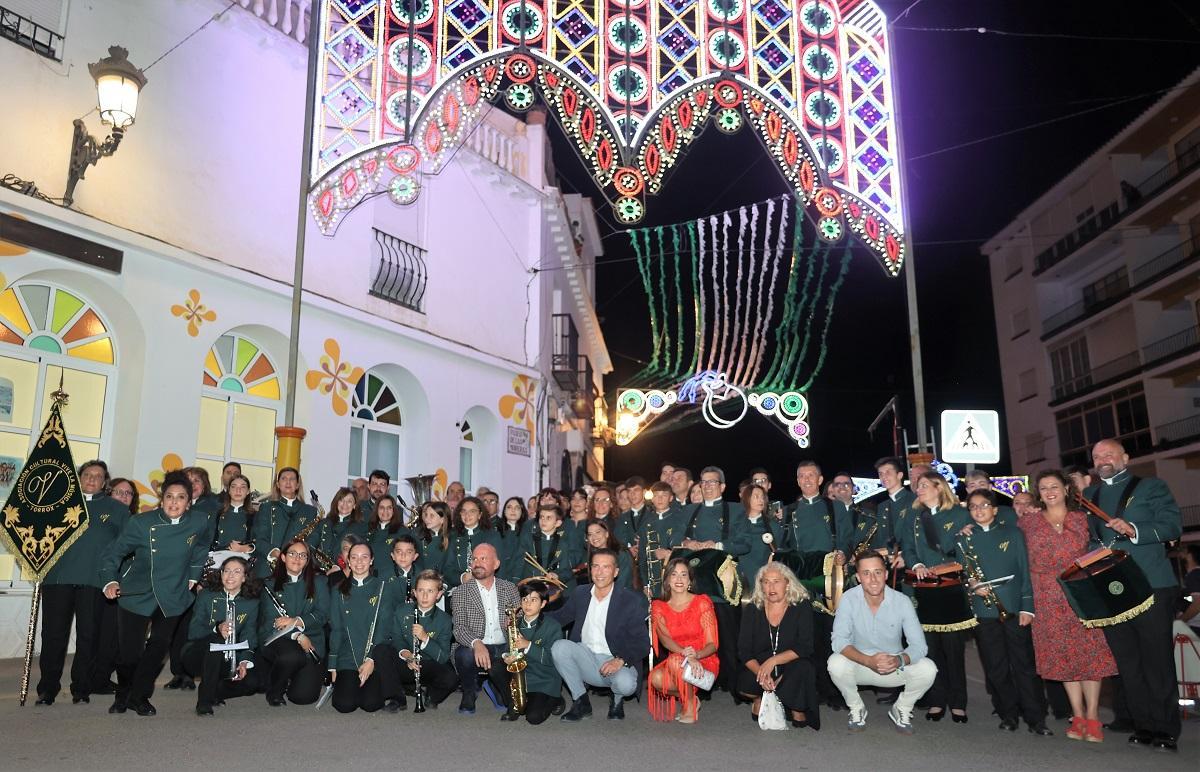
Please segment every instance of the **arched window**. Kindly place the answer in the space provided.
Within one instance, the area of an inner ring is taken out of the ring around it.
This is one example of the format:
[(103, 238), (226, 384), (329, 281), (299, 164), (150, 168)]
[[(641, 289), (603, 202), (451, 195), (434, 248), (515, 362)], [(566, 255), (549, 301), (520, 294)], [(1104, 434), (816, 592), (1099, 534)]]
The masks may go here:
[(116, 345), (108, 324), (91, 304), (76, 292), (42, 282), (17, 282), (0, 293), (0, 456), (24, 464), (32, 440), (48, 417), (52, 392), (58, 389), (60, 381), (70, 398), (62, 413), (75, 462), (105, 457), (109, 448), (109, 428), (112, 423), (112, 393), (116, 371)]
[(196, 457), (196, 464), (207, 469), (216, 488), (222, 468), (229, 461), (238, 461), (254, 489), (264, 492), (269, 491), (273, 475), (275, 436), (281, 388), (277, 369), (265, 351), (253, 340), (237, 333), (226, 333), (218, 338), (206, 356), (202, 374), (202, 391)]
[(473, 481), (472, 477), (474, 442), (474, 434), (468, 420), (464, 418), (460, 425), (459, 470), (459, 479), (467, 491), (473, 490)]
[(394, 387), (377, 371), (366, 371), (355, 385), (351, 398), (351, 419), (348, 467), (348, 481), (367, 476), (375, 469), (385, 470), (392, 479), (391, 491), (394, 495), (399, 489), (398, 480), (402, 466), (402, 412)]

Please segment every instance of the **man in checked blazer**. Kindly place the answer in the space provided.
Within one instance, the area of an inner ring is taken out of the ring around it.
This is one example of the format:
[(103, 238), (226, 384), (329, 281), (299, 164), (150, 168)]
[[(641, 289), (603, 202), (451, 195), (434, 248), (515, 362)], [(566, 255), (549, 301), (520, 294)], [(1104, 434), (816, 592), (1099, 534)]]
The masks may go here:
[(459, 676), (462, 694), (459, 714), (474, 714), (478, 685), (478, 675), (481, 670), (486, 673), (490, 669), (492, 658), (498, 656), (506, 649), (505, 624), (505, 609), (520, 606), (519, 594), (515, 584), (495, 576), (500, 564), (497, 552), (491, 544), (483, 543), (473, 549), (471, 571), (472, 579), (455, 588), (452, 597), (454, 636), (453, 661)]

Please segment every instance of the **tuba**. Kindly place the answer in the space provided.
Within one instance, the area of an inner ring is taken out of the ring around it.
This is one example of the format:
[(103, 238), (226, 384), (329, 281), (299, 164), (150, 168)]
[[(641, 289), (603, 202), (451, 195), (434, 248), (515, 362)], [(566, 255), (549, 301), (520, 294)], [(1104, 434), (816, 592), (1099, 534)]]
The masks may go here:
[(410, 518), (404, 523), (405, 527), (411, 528), (418, 523), (422, 506), (432, 500), (432, 485), (437, 476), (432, 474), (410, 476), (405, 479), (412, 492), (414, 501), (410, 506), (398, 493), (397, 498), (402, 506), (410, 512)]

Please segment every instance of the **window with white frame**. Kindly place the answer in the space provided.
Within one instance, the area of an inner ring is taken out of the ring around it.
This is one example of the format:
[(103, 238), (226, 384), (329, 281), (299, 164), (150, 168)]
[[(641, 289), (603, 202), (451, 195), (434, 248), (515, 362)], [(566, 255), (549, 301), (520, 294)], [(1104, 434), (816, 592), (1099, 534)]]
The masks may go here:
[(349, 484), (359, 477), (367, 478), (372, 470), (379, 469), (386, 471), (392, 480), (390, 492), (396, 495), (403, 458), (402, 410), (394, 387), (380, 374), (373, 370), (365, 372), (354, 387), (351, 398), (350, 440), (347, 479)]
[(195, 464), (207, 469), (214, 484), (219, 480), (222, 467), (230, 460), (239, 463), (255, 491), (267, 492), (271, 489), (275, 448), (275, 431), (280, 405), (281, 386), (277, 369), (265, 350), (251, 338), (232, 332), (220, 336), (206, 355), (202, 375), (202, 391)]

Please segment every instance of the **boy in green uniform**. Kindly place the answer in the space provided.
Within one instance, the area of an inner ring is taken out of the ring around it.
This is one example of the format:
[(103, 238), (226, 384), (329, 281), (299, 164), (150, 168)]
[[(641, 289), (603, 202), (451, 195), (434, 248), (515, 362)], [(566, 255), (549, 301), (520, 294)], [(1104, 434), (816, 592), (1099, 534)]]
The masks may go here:
[(627, 546), (633, 545), (646, 511), (646, 502), (644, 496), (646, 483), (642, 477), (635, 476), (628, 479), (624, 485), (624, 489), (629, 508), (621, 513), (617, 520), (613, 533), (620, 542)]
[[(562, 711), (564, 705), (561, 694), (562, 680), (554, 666), (551, 654), (551, 646), (562, 637), (562, 625), (553, 619), (543, 616), (549, 594), (549, 587), (545, 582), (534, 580), (518, 588), (521, 599), (516, 626), (518, 637), (509, 640), (508, 651), (492, 663), (488, 676), (508, 710), (500, 721), (514, 722), (519, 720), (521, 715), (514, 707), (511, 685), (515, 674), (508, 671), (508, 666), (518, 660), (524, 660), (525, 700), (524, 713), (529, 723), (535, 725), (542, 723), (551, 715)], [(511, 633), (511, 627), (506, 624), (506, 639)]]
[(416, 565), (419, 555), (416, 541), (410, 534), (403, 534), (394, 541), (391, 547), (389, 565), (381, 569), (381, 575), (388, 577), (395, 586), (395, 591), (402, 602), (407, 602), (414, 585), (415, 578), (419, 571)]
[(79, 469), (80, 486), (88, 513), (88, 526), (74, 543), (66, 550), (47, 574), (42, 584), (43, 612), (42, 644), (39, 665), (41, 676), (36, 688), (38, 705), (52, 705), (60, 689), (72, 618), (76, 629), (76, 648), (72, 664), (70, 689), (73, 703), (88, 702), (93, 678), (93, 663), (100, 645), (100, 623), (105, 601), (102, 594), (98, 572), (101, 555), (117, 539), (130, 517), (129, 508), (117, 501), (101, 494), (109, 480), (107, 467), (102, 460), (85, 462)]
[(521, 570), (517, 575), (521, 579), (541, 576), (540, 572), (524, 558), (525, 553), (530, 555), (548, 572), (547, 576), (553, 577), (566, 586), (562, 593), (566, 596), (575, 585), (575, 578), (572, 570), (580, 561), (579, 554), (566, 536), (562, 527), (563, 515), (562, 510), (556, 505), (541, 505), (537, 514), (537, 526), (524, 540), (518, 556), (522, 564)]
[(637, 545), (638, 575), (651, 597), (658, 597), (661, 591), (663, 570), (670, 557), (671, 547), (676, 537), (676, 531), (680, 528), (679, 521), (681, 510), (674, 505), (674, 495), (669, 484), (659, 481), (651, 485), (651, 506), (653, 510), (641, 519), (637, 535)]
[[(983, 666), (994, 691), (994, 702), (1001, 720), (999, 728), (1016, 731), (1019, 716), (1024, 719), (1030, 733), (1045, 736), (1053, 733), (1045, 727), (1046, 705), (1042, 683), (1036, 673), (1031, 628), (1034, 612), (1033, 594), (1024, 535), (1015, 525), (999, 523), (994, 493), (986, 489), (978, 489), (967, 497), (968, 510), (974, 523), (968, 532), (957, 537), (959, 552), (974, 590), (971, 598), (973, 611), (980, 621), (977, 638)], [(994, 580), (1011, 575), (1011, 580), (991, 588), (975, 587), (976, 581)]]
[[(425, 694), (424, 703), (428, 708), (435, 708), (458, 687), (458, 675), (449, 661), (453, 637), (453, 623), (450, 615), (436, 606), (442, 595), (442, 576), (435, 570), (424, 570), (417, 575), (412, 593), (414, 601), (400, 606), (396, 612), (394, 638), (401, 662), (399, 678), (402, 685), (414, 685), (418, 666), (415, 655), (419, 654), (420, 685)], [(402, 689), (393, 699), (398, 709), (407, 704)]]

